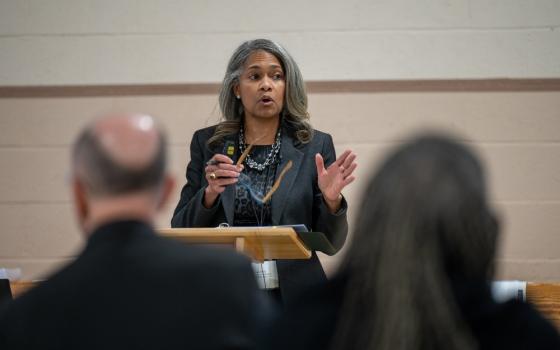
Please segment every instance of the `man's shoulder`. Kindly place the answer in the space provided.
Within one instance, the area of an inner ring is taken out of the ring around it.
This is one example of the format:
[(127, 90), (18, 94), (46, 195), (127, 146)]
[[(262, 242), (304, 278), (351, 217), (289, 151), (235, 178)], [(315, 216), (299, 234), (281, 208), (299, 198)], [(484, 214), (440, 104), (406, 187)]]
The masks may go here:
[(234, 270), (246, 267), (250, 267), (250, 260), (246, 257), (236, 252), (233, 248), (225, 247), (216, 247), (201, 245), (194, 245), (186, 244), (174, 239), (160, 236), (156, 234), (153, 239), (155, 241), (149, 246), (155, 259), (161, 259), (170, 264), (174, 264), (179, 268), (183, 268), (191, 270), (196, 270), (200, 268), (211, 268), (215, 270)]
[(114, 278), (113, 264), (118, 261), (120, 265), (120, 270), (124, 273), (137, 273), (157, 279), (164, 275), (196, 274), (208, 267), (212, 267), (217, 271), (227, 271), (236, 270), (241, 271), (245, 268), (250, 268), (250, 262), (247, 258), (236, 253), (233, 248), (223, 249), (198, 245), (190, 245), (175, 239), (162, 236), (159, 232), (149, 225), (133, 221), (117, 221), (106, 225), (91, 236), (85, 250), (71, 263), (54, 275), (48, 282), (63, 286), (69, 280), (78, 280), (85, 284), (94, 283), (87, 277), (98, 273), (98, 269), (107, 269), (106, 273), (99, 278), (110, 279)]
[[(93, 265), (94, 261), (89, 260), (105, 259), (104, 255), (111, 254), (121, 255), (123, 263), (136, 263), (140, 266), (151, 266), (163, 268), (167, 266), (173, 267), (192, 266), (199, 264), (208, 264), (215, 262), (227, 261), (228, 264), (239, 264), (248, 263), (247, 258), (238, 254), (231, 248), (212, 247), (185, 243), (173, 238), (163, 236), (155, 229), (149, 225), (138, 222), (118, 221), (107, 225), (91, 237), (86, 250), (87, 256), (83, 260), (87, 259), (88, 263), (82, 265)], [(122, 251), (117, 248), (121, 246), (127, 246), (126, 250)]]
[(186, 293), (198, 293), (192, 289), (194, 284), (196, 289), (205, 290), (208, 296), (217, 297), (223, 294), (223, 287), (229, 291), (225, 294), (249, 293), (256, 288), (251, 262), (249, 258), (236, 252), (232, 247), (216, 247), (200, 245), (188, 245), (168, 238), (158, 237), (160, 244), (155, 244), (150, 252), (151, 262), (139, 262), (143, 265), (142, 269), (146, 269), (152, 274), (171, 276), (175, 279), (175, 288), (182, 290)]

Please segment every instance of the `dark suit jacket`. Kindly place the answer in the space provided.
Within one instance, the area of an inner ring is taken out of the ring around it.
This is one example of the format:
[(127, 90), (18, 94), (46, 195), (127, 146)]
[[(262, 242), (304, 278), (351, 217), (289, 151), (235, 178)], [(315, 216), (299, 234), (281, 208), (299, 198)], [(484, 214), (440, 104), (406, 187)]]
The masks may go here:
[(75, 261), (32, 290), (7, 304), (0, 311), (0, 349), (247, 349), (253, 346), (253, 316), (255, 295), (258, 291), (250, 264), (246, 258), (231, 251), (186, 246), (156, 235), (150, 227), (137, 221), (122, 221), (104, 225), (90, 237), (85, 249)]
[[(284, 127), (280, 153), (281, 159), (278, 169), (282, 169), (290, 159), (293, 163), (292, 169), (287, 172), (280, 186), (271, 199), (272, 225), (304, 224), (312, 231), (323, 232), (337, 249), (343, 247), (347, 234), (346, 202), (343, 198), (342, 208), (335, 214), (331, 214), (325, 204), (317, 183), (317, 174), (315, 162), (315, 153), (321, 153), (327, 166), (335, 161), (336, 157), (331, 135), (316, 130), (311, 142), (303, 144), (293, 137), (290, 129)], [(187, 182), (182, 190), (180, 200), (175, 210), (172, 220), (172, 227), (213, 227), (223, 223), (233, 224), (235, 191), (233, 186), (228, 186), (214, 206), (208, 209), (203, 206), (204, 190), (207, 185), (204, 169), (207, 161), (216, 153), (222, 153), (222, 148), (209, 149), (205, 143), (214, 134), (215, 125), (195, 132), (190, 145), (190, 160), (186, 172)], [(326, 278), (315, 252), (310, 260), (279, 260), (277, 264), (281, 294), (285, 305), (289, 305), (300, 291)], [(227, 138), (237, 144), (238, 134)], [(240, 154), (236, 154), (234, 162)]]
[[(453, 281), (452, 286), (460, 312), (478, 345), (479, 350), (511, 349), (516, 350), (545, 350), (560, 349), (560, 338), (556, 329), (529, 304), (513, 300), (503, 303), (496, 303), (491, 296), (489, 286), (483, 283), (466, 283), (462, 281)], [(337, 322), (342, 322), (340, 310), (344, 300), (347, 279), (343, 276), (339, 275), (322, 285), (304, 292), (294, 307), (278, 317), (261, 336), (259, 349), (265, 350), (319, 350), (330, 349), (332, 339), (336, 332)], [(348, 344), (345, 350), (357, 350), (354, 344)], [(355, 332), (368, 332), (368, 329), (355, 329)]]

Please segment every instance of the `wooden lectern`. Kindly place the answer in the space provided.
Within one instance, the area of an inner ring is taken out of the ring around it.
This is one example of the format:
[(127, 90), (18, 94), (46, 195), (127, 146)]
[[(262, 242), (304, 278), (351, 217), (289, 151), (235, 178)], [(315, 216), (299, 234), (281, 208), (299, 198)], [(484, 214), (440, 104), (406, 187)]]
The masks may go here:
[(297, 234), (292, 227), (227, 227), (205, 228), (170, 228), (158, 229), (158, 232), (163, 236), (175, 239), (191, 244), (224, 245), (228, 245), (234, 247), (239, 252), (247, 255), (256, 261), (261, 262), (265, 260), (280, 259), (309, 259), (312, 254), (299, 239)]

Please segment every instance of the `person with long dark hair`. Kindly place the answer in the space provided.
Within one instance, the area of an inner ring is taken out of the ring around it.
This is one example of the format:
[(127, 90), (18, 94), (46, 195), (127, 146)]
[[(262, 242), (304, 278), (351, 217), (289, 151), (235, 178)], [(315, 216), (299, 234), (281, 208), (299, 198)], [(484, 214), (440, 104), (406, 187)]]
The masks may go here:
[(400, 147), (385, 160), (365, 190), (351, 245), (336, 276), (324, 285), (309, 291), (293, 309), (275, 323), (273, 336), (265, 339), (266, 349), (293, 349), (430, 350), (505, 349), (560, 349), (557, 331), (528, 304), (518, 301), (498, 303), (492, 299), (489, 286), (493, 274), (499, 226), (488, 200), (483, 168), (472, 151), (449, 138), (436, 135), (426, 135), (417, 138)]
[[(189, 162), (186, 173), (187, 180), (171, 222), (173, 227), (214, 227), (224, 223), (233, 226), (258, 226), (304, 224), (310, 230), (324, 233), (335, 248), (340, 249), (345, 241), (347, 233), (347, 204), (341, 191), (354, 180), (355, 154), (348, 150), (336, 158), (332, 137), (311, 127), (307, 110), (307, 97), (302, 76), (292, 56), (279, 44), (266, 39), (257, 39), (242, 43), (234, 52), (228, 63), (219, 98), (222, 120), (218, 125), (196, 131), (191, 141)], [(290, 304), (302, 289), (326, 278), (317, 256), (314, 252), (310, 260), (270, 261), (254, 266), (260, 286), (284, 305)], [(250, 152), (244, 161), (239, 159), (246, 149)]]

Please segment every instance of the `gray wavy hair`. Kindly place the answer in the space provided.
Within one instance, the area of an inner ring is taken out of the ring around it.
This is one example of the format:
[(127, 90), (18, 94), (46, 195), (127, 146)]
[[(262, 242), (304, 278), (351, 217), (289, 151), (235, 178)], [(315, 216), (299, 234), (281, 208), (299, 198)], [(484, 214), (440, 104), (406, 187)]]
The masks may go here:
[(234, 93), (234, 88), (239, 82), (239, 78), (243, 71), (243, 66), (251, 54), (257, 51), (265, 51), (275, 56), (280, 62), (283, 68), (286, 82), (284, 104), (281, 114), (286, 126), (292, 129), (296, 138), (303, 143), (307, 143), (313, 138), (313, 129), (309, 122), (310, 117), (307, 111), (307, 96), (302, 75), (294, 59), (282, 46), (275, 42), (267, 39), (257, 39), (243, 42), (235, 51), (229, 61), (219, 95), (219, 103), (222, 114), (222, 120), (218, 125), (214, 134), (208, 141), (209, 146), (221, 143), (225, 136), (237, 133), (241, 126), (244, 114), (243, 106), (241, 100), (237, 99)]

